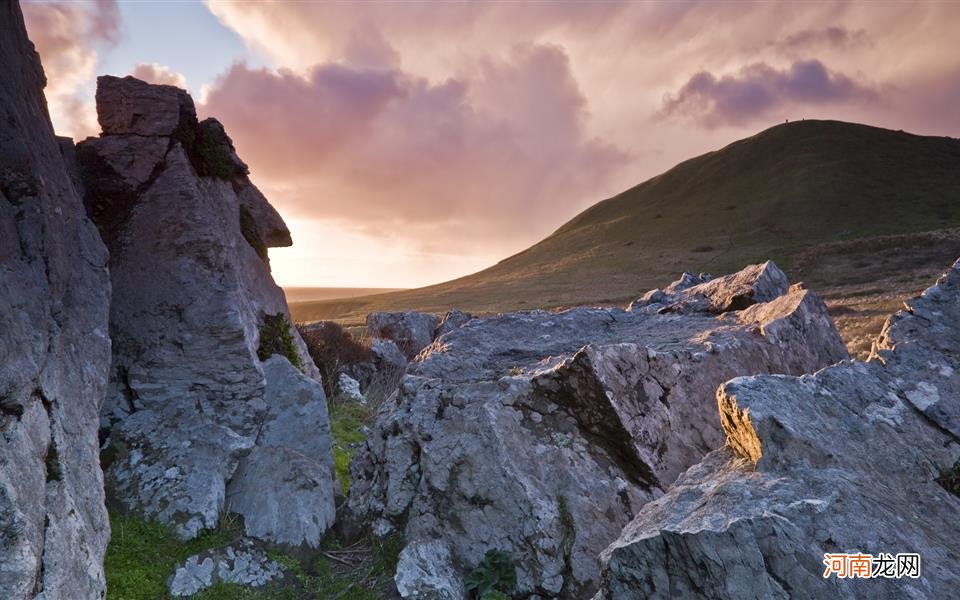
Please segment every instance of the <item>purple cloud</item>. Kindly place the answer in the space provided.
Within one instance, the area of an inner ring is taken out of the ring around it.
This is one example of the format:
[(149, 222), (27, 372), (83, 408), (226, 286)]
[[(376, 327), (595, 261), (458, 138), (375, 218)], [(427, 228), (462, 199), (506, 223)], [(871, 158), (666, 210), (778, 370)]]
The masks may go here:
[(794, 62), (788, 69), (779, 70), (764, 63), (756, 63), (742, 68), (737, 74), (718, 77), (707, 71), (698, 72), (685, 83), (676, 94), (665, 96), (660, 114), (669, 117), (681, 116), (695, 119), (709, 128), (725, 125), (742, 125), (769, 117), (770, 113), (779, 108), (808, 104), (812, 105), (833, 103), (873, 101), (878, 97), (877, 92), (869, 86), (857, 82), (844, 74), (831, 71), (817, 59)]

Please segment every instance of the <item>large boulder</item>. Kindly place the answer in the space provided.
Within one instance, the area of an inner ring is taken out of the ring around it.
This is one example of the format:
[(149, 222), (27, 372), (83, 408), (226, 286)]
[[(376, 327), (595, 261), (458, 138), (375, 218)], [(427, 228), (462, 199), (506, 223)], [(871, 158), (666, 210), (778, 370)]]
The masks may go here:
[(419, 352), (430, 344), (434, 339), (439, 320), (436, 315), (412, 311), (405, 312), (377, 312), (368, 314), (366, 321), (367, 333), (370, 338), (377, 338), (391, 340), (396, 343), (408, 360), (415, 358)]
[[(316, 545), (333, 518), (331, 460), (325, 398), (317, 370), (290, 319), (284, 295), (271, 277), (266, 246), (289, 244), (289, 234), (280, 217), (248, 179), (247, 170), (220, 124), (211, 119), (198, 123), (190, 96), (174, 87), (149, 85), (135, 78), (98, 77), (98, 114), (105, 133), (80, 143), (77, 153), (90, 211), (108, 245), (113, 293), (110, 320), (113, 354), (108, 394), (101, 420), (109, 435), (104, 461), (108, 491), (121, 506), (168, 522), (185, 539), (215, 525), (223, 511), (242, 512), (248, 534), (276, 543)], [(311, 515), (281, 523), (281, 515)]]
[(28, 38), (17, 2), (4, 2), (0, 4), (0, 160), (0, 470), (0, 597), (9, 599), (42, 598), (102, 599), (105, 592), (103, 558), (109, 534), (98, 454), (98, 414), (104, 395), (111, 352), (107, 326), (109, 291), (106, 250), (91, 222), (87, 219), (81, 199), (67, 171), (48, 116), (43, 93), (45, 78), (38, 56)]
[[(889, 319), (868, 362), (847, 361), (804, 377), (768, 376), (740, 377), (725, 384), (716, 393), (727, 444), (684, 473), (666, 495), (646, 506), (602, 556), (604, 571), (600, 599), (699, 597), (716, 599), (751, 598), (947, 598), (960, 591), (960, 502), (954, 474), (953, 493), (945, 489), (943, 472), (957, 468), (960, 451), (960, 261), (934, 285)], [(855, 563), (873, 578), (841, 577), (826, 567), (853, 568), (856, 564), (826, 554), (869, 554)], [(919, 554), (919, 571), (898, 576), (897, 554)]]
[[(680, 472), (723, 441), (712, 394), (720, 383), (742, 373), (807, 373), (847, 357), (846, 351), (821, 302), (809, 291), (797, 287), (765, 302), (717, 315), (713, 304), (660, 314), (609, 308), (580, 308), (559, 312), (510, 313), (483, 319), (475, 318), (439, 337), (412, 363), (396, 397), (383, 404), (365, 446), (353, 463), (349, 507), (354, 516), (371, 524), (375, 533), (403, 530), (408, 544), (402, 554), (396, 580), (400, 593), (409, 598), (454, 598), (462, 588), (462, 578), (477, 566), (489, 549), (507, 554), (516, 565), (518, 593), (581, 599), (599, 586), (598, 556), (644, 504), (662, 493)], [(749, 270), (760, 284), (777, 268), (770, 265)]]

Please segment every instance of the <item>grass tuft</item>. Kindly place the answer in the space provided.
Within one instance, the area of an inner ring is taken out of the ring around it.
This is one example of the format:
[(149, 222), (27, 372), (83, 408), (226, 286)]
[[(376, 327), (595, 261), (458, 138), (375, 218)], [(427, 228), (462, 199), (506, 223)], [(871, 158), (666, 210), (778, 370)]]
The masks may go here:
[(351, 481), (349, 466), (350, 462), (358, 447), (364, 442), (366, 437), (363, 431), (363, 427), (368, 424), (374, 415), (374, 411), (370, 408), (354, 402), (330, 402), (328, 406), (331, 430), (335, 473), (344, 495), (348, 494)]

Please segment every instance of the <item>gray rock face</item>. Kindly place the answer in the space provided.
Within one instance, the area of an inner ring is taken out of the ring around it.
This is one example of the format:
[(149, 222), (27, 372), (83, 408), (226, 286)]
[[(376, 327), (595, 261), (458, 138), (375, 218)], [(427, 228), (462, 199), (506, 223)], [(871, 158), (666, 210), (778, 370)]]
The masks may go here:
[(329, 422), (326, 403), (317, 399), (324, 397), (321, 384), (303, 375), (283, 357), (275, 355), (262, 364), (266, 379), (266, 396), (269, 400), (268, 411), (261, 419), (254, 447), (242, 460), (227, 489), (227, 510), (244, 516), (246, 534), (283, 545), (317, 547), (323, 534), (334, 523), (335, 509), (333, 504), (332, 457)]
[(406, 371), (408, 362), (406, 357), (392, 340), (373, 339), (371, 345), (372, 356), (371, 360), (344, 366), (344, 373), (356, 380), (367, 403), (373, 406), (379, 406), (396, 391)]
[(687, 311), (721, 313), (733, 310), (740, 310), (757, 303), (770, 301), (786, 293), (790, 284), (784, 274), (771, 260), (761, 264), (750, 266), (736, 273), (716, 279), (710, 279), (709, 275), (696, 276), (686, 273), (678, 280), (663, 290), (652, 290), (629, 306), (629, 311), (660, 312), (683, 312)]
[(171, 136), (181, 131), (185, 134), (196, 122), (196, 113), (192, 99), (185, 91), (173, 86), (149, 84), (130, 76), (123, 78), (104, 76), (98, 78), (96, 97), (98, 119), (104, 134), (133, 134), (141, 136)]
[(366, 404), (366, 399), (361, 391), (359, 382), (354, 379), (345, 373), (340, 373), (337, 384), (337, 396), (344, 401)]
[[(661, 314), (616, 309), (580, 308), (559, 312), (514, 313), (473, 320), (435, 340), (410, 367), (396, 397), (383, 405), (365, 446), (351, 466), (354, 481), (348, 502), (352, 513), (372, 523), (377, 534), (402, 528), (409, 544), (396, 575), (397, 586), (411, 598), (449, 597), (489, 549), (509, 554), (517, 564), (518, 592), (579, 599), (594, 592), (599, 584), (598, 556), (645, 503), (662, 493), (677, 475), (723, 441), (713, 397), (717, 385), (738, 374), (771, 372), (804, 373), (846, 358), (846, 351), (821, 302), (809, 291), (795, 288), (768, 302), (716, 316), (711, 306)], [(775, 271), (773, 265), (750, 270), (759, 281)], [(427, 558), (449, 555), (449, 567)]]
[[(603, 586), (598, 598), (665, 598), (694, 596), (706, 598), (937, 598), (954, 596), (960, 587), (960, 556), (958, 550), (960, 499), (937, 483), (938, 470), (953, 466), (960, 451), (960, 261), (940, 281), (889, 319), (868, 362), (847, 361), (804, 377), (762, 376), (736, 378), (721, 387), (717, 396), (727, 444), (682, 475), (666, 495), (647, 505), (604, 553)], [(921, 558), (921, 577), (857, 579), (825, 577), (824, 553), (918, 553)]]
[(105, 591), (102, 561), (109, 534), (98, 455), (97, 422), (104, 394), (110, 349), (107, 327), (109, 292), (106, 251), (66, 170), (43, 100), (44, 75), (37, 55), (27, 37), (20, 9), (16, 2), (0, 3), (0, 179), (0, 597), (9, 599), (40, 598), (102, 599)]
[[(282, 290), (273, 282), (266, 256), (267, 242), (289, 242), (289, 233), (273, 209), (247, 178), (246, 169), (219, 123), (210, 119), (197, 124), (189, 96), (173, 87), (149, 85), (132, 78), (99, 77), (98, 110), (105, 134), (77, 146), (89, 209), (109, 246), (113, 297), (109, 322), (113, 346), (110, 386), (102, 415), (103, 426), (109, 429), (109, 460), (104, 464), (108, 491), (125, 507), (171, 523), (180, 536), (187, 539), (216, 524), (223, 510), (243, 511), (250, 535), (287, 543), (315, 544), (332, 518), (333, 504), (327, 417), (323, 390), (314, 380), (320, 376), (295, 328), (282, 332), (289, 314)], [(288, 358), (302, 366), (303, 375), (280, 357), (262, 363), (258, 355), (265, 342), (281, 348), (289, 338)], [(313, 426), (309, 443), (289, 438), (291, 410)], [(249, 497), (253, 477), (260, 477), (271, 502), (261, 503), (259, 515)], [(301, 514), (309, 506), (313, 516), (280, 526), (277, 514)], [(287, 475), (295, 463), (302, 471), (283, 480), (278, 464), (283, 461)], [(226, 503), (228, 483), (233, 491), (230, 504)], [(263, 224), (254, 215), (268, 216)]]
[(240, 585), (257, 588), (283, 580), (286, 574), (282, 565), (268, 558), (265, 552), (249, 540), (241, 540), (225, 547), (206, 551), (189, 558), (176, 568), (168, 584), (169, 593), (175, 597), (191, 596), (220, 582)]
[(394, 341), (409, 361), (415, 358), (419, 352), (430, 344), (434, 339), (439, 320), (437, 316), (432, 314), (409, 311), (407, 312), (381, 312), (371, 313), (367, 316), (366, 323), (368, 335), (372, 338), (388, 339)]

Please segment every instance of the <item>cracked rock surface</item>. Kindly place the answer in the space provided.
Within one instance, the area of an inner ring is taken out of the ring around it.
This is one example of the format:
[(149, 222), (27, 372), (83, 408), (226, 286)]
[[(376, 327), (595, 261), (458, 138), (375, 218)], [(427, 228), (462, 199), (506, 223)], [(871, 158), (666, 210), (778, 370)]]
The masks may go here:
[(103, 557), (110, 534), (98, 457), (98, 413), (103, 400), (110, 352), (107, 324), (109, 293), (106, 250), (89, 219), (65, 165), (47, 113), (43, 92), (45, 78), (40, 61), (26, 33), (20, 8), (16, 2), (0, 3), (0, 153), (0, 413), (0, 598), (103, 599), (105, 592)]
[[(265, 248), (291, 243), (283, 221), (247, 177), (247, 166), (240, 160), (222, 126), (212, 118), (198, 123), (190, 95), (174, 87), (148, 84), (135, 78), (98, 77), (97, 110), (104, 134), (78, 144), (77, 155), (89, 210), (109, 248), (113, 297), (110, 308), (110, 333), (113, 343), (109, 388), (101, 422), (109, 434), (104, 463), (108, 493), (124, 507), (167, 522), (185, 540), (216, 524), (222, 511), (242, 512), (249, 535), (284, 544), (315, 546), (333, 519), (333, 490), (326, 401), (317, 370), (295, 328), (289, 326), (287, 356), (260, 357), (261, 334), (283, 340), (275, 330), (290, 319), (284, 295), (271, 276)], [(295, 420), (311, 427), (310, 432), (297, 430)]]
[[(464, 578), (492, 548), (508, 554), (517, 563), (518, 593), (579, 599), (595, 592), (600, 582), (597, 557), (647, 501), (661, 495), (678, 474), (723, 442), (713, 394), (720, 383), (743, 373), (808, 373), (848, 356), (822, 302), (808, 289), (787, 289), (785, 276), (771, 263), (752, 267), (723, 281), (736, 282), (737, 294), (761, 302), (718, 314), (715, 303), (698, 301), (669, 312), (582, 307), (560, 312), (535, 311), (472, 319), (433, 341), (410, 366), (397, 395), (382, 406), (366, 443), (353, 462), (349, 506), (353, 514), (372, 524), (376, 534), (401, 529), (407, 539), (396, 577), (399, 590), (408, 598), (456, 598)], [(775, 295), (766, 293), (770, 279), (782, 282)]]
[[(952, 467), (960, 456), (960, 260), (938, 282), (889, 318), (868, 362), (845, 361), (811, 375), (739, 377), (723, 385), (716, 394), (727, 444), (684, 473), (666, 495), (645, 506), (603, 555), (603, 584), (597, 598), (668, 598), (693, 596), (718, 599), (749, 598), (943, 598), (955, 596), (960, 584), (960, 499), (937, 482), (941, 470)], [(921, 560), (921, 577), (859, 579), (824, 578), (824, 553), (919, 553)]]

